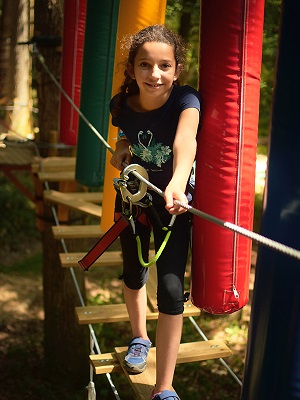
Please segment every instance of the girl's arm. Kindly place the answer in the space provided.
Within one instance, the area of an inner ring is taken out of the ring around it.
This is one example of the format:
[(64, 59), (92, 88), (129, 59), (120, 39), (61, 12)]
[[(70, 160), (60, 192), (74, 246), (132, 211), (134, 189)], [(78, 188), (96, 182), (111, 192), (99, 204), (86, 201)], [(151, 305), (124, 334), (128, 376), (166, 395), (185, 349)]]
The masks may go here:
[(165, 193), (166, 209), (172, 214), (179, 214), (185, 212), (187, 209), (174, 204), (175, 199), (186, 204), (188, 203), (185, 193), (186, 187), (192, 168), (196, 153), (196, 138), (199, 122), (199, 111), (195, 108), (188, 108), (181, 113), (180, 115), (173, 147), (173, 177), (166, 188)]
[(116, 148), (114, 153), (110, 161), (111, 165), (115, 167), (115, 168), (119, 170), (123, 170), (124, 166), (123, 163), (130, 164), (131, 162), (131, 156), (129, 148), (129, 144), (126, 138), (125, 137), (121, 139), (123, 140), (118, 140), (116, 144)]

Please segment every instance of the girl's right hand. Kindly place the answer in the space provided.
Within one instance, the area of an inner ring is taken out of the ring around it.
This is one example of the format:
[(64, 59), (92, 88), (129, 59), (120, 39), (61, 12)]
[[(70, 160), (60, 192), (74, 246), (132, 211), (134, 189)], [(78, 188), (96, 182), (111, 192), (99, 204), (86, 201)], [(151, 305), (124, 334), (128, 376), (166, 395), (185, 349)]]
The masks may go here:
[(125, 168), (124, 167), (123, 163), (130, 164), (132, 159), (129, 148), (129, 144), (127, 140), (122, 140), (116, 143), (116, 149), (110, 161), (111, 165), (114, 167), (119, 170), (123, 170)]

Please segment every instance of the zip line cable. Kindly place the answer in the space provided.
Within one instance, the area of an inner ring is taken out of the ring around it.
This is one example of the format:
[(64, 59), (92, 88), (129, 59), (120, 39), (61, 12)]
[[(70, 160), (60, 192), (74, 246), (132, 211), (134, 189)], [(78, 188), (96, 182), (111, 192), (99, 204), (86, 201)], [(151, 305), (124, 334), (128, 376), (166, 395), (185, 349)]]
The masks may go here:
[(49, 75), (59, 90), (67, 99), (72, 106), (83, 120), (88, 126), (96, 135), (101, 141), (107, 149), (108, 150), (113, 154), (114, 152), (110, 145), (109, 144), (98, 131), (85, 116), (81, 111), (76, 105), (71, 98), (62, 87), (48, 67), (45, 62), (44, 58), (41, 54), (37, 48), (37, 47), (36, 43), (33, 43), (33, 50), (32, 54), (37, 58), (43, 67)]
[[(182, 202), (175, 200), (174, 203), (184, 208), (189, 212), (193, 214), (209, 221), (234, 232), (249, 238), (259, 243), (274, 249), (299, 260), (300, 260), (300, 251), (289, 246), (283, 244), (242, 227), (232, 223), (224, 221)], [(80, 116), (97, 136), (111, 154), (114, 154), (114, 150), (98, 131), (83, 114), (70, 97), (61, 86), (46, 64), (44, 59), (38, 50), (36, 44), (34, 43), (34, 49), (33, 53), (38, 59), (44, 68), (58, 88), (67, 99)], [(164, 192), (146, 179), (140, 174), (134, 170), (130, 172), (141, 181), (145, 183), (158, 194), (164, 198)], [(124, 167), (128, 164), (123, 163)]]
[[(174, 203), (184, 208), (191, 213), (211, 222), (239, 234), (249, 238), (259, 243), (272, 248), (283, 253), (300, 260), (300, 251), (291, 247), (256, 233), (232, 223), (224, 221), (218, 218), (204, 212), (193, 207), (188, 204), (183, 203), (175, 199)], [(164, 197), (164, 192), (149, 182), (141, 175), (135, 171), (131, 171), (136, 177), (145, 183), (154, 190), (161, 196)]]

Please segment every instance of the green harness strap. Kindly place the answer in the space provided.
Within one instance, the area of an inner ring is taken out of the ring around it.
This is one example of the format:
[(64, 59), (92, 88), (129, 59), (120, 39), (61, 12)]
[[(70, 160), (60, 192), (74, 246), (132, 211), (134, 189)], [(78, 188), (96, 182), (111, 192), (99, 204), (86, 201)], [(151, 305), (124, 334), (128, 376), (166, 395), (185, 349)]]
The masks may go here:
[(176, 215), (173, 215), (169, 224), (167, 227), (162, 227), (162, 229), (167, 231), (166, 235), (160, 247), (153, 258), (148, 262), (143, 261), (142, 250), (141, 241), (139, 236), (136, 232), (135, 225), (132, 216), (130, 217), (129, 221), (136, 239), (137, 244), (138, 258), (141, 265), (146, 268), (151, 266), (156, 263), (163, 251), (168, 241), (171, 234), (171, 229), (175, 221)]
[(171, 232), (171, 230), (167, 228), (162, 228), (164, 229), (168, 229), (168, 232), (167, 232), (163, 242), (162, 243), (159, 249), (153, 258), (148, 263), (144, 262), (142, 255), (141, 241), (139, 236), (137, 234), (136, 237), (138, 253), (138, 256), (140, 263), (143, 267), (149, 267), (153, 265), (157, 261), (164, 249), (169, 239)]

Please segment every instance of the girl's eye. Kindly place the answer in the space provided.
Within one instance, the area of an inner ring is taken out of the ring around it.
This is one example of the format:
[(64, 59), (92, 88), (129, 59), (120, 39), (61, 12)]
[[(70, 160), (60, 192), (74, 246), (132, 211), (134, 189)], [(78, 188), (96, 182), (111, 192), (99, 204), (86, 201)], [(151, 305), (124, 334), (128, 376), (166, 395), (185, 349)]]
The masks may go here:
[(165, 69), (167, 69), (171, 67), (171, 65), (167, 63), (163, 64), (162, 63), (162, 68)]
[(142, 62), (140, 65), (141, 68), (148, 68), (149, 66), (149, 64), (145, 62)]

